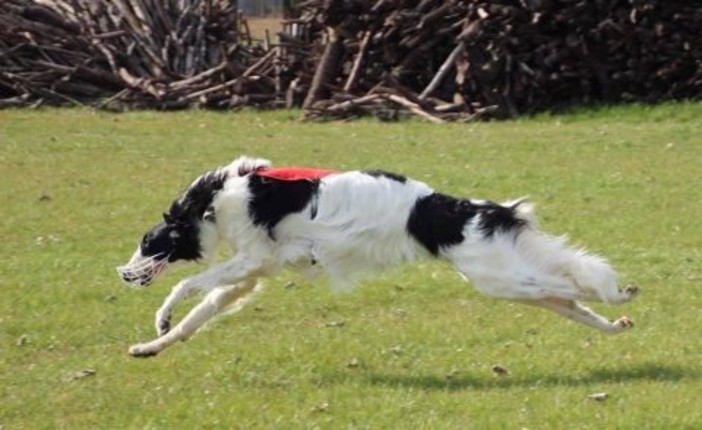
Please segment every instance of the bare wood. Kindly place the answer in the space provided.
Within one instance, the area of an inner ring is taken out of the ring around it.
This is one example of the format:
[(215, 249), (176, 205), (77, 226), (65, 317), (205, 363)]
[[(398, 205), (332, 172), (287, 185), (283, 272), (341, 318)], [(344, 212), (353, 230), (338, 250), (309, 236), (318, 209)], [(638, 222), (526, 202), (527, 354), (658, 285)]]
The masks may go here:
[[(196, 105), (219, 107), (250, 105), (276, 107), (288, 99), (291, 106), (306, 105), (317, 116), (346, 117), (364, 112), (381, 115), (400, 109), (416, 115), (409, 107), (445, 120), (461, 120), (482, 117), (509, 117), (563, 102), (617, 101), (623, 97), (650, 102), (656, 99), (702, 98), (699, 86), (702, 72), (694, 61), (698, 57), (695, 45), (702, 19), (693, 6), (659, 2), (646, 11), (642, 2), (609, 2), (595, 14), (566, 2), (528, 1), (518, 9), (501, 3), (428, 0), (409, 2), (382, 0), (354, 3), (358, 13), (341, 14), (327, 2), (316, 0), (296, 1), (300, 18), (285, 21), (287, 34), (255, 44), (233, 0), (0, 0), (0, 98), (10, 104), (26, 101), (26, 105), (80, 103), (100, 106), (104, 94), (121, 94), (112, 101), (131, 107), (181, 108)], [(555, 9), (570, 30), (563, 38), (541, 33), (544, 12)], [(624, 42), (622, 37), (631, 33), (656, 43), (635, 46)], [(387, 97), (364, 99), (372, 94), (393, 94), (417, 106), (405, 106)], [(654, 26), (640, 26), (641, 19), (651, 13), (659, 17)], [(360, 91), (361, 83), (374, 89), (355, 99), (348, 93)], [(445, 87), (453, 92), (442, 101), (431, 97)], [(336, 36), (318, 22), (334, 22)], [(447, 82), (454, 69), (456, 78)]]
[(465, 44), (462, 40), (454, 49), (450, 54), (445, 61), (441, 66), (436, 74), (432, 80), (422, 92), (419, 96), (419, 99), (424, 99), (436, 89), (440, 84), (450, 69), (456, 61), (459, 55), (463, 52), (465, 47)]
[(371, 38), (373, 33), (370, 31), (366, 31), (360, 44), (358, 53), (352, 67), (352, 69), (346, 82), (343, 88), (344, 91), (347, 92), (351, 91), (356, 82), (358, 78), (361, 65), (369, 42)]
[(242, 80), (238, 77), (218, 85), (212, 86), (202, 90), (190, 93), (184, 96), (185, 99), (195, 99), (205, 95), (220, 91), (221, 90), (226, 89), (236, 84)]
[(419, 105), (412, 102), (400, 96), (392, 94), (388, 94), (383, 96), (392, 101), (405, 107), (409, 110), (416, 115), (421, 117), (433, 123), (441, 124), (446, 122), (445, 121), (424, 111)]
[(263, 65), (271, 60), (276, 55), (279, 48), (277, 47), (270, 51), (262, 57), (255, 63), (242, 73), (241, 77), (247, 77), (255, 72)]
[(334, 112), (347, 110), (355, 107), (361, 105), (381, 99), (382, 96), (377, 94), (372, 94), (357, 98), (356, 98), (335, 104), (328, 107), (324, 110), (331, 112)]
[(328, 41), (323, 54), (317, 67), (308, 93), (303, 104), (303, 108), (309, 108), (318, 100), (324, 97), (326, 92), (326, 85), (335, 77), (339, 58), (343, 50), (343, 40), (332, 27), (327, 28)]
[(146, 92), (158, 99), (161, 99), (164, 94), (164, 92), (155, 87), (148, 79), (144, 78), (139, 78), (132, 75), (124, 68), (120, 68), (118, 72), (120, 77), (126, 82), (128, 86), (141, 89)]
[(216, 66), (191, 77), (171, 83), (169, 87), (176, 89), (184, 87), (190, 85), (195, 82), (205, 79), (223, 70), (227, 67), (227, 62), (222, 62)]

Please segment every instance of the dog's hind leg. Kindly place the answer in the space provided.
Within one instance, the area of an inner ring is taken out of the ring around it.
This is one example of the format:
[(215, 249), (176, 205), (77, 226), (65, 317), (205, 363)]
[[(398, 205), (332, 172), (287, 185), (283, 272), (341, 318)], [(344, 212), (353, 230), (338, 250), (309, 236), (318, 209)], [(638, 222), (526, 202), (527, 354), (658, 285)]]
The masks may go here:
[(238, 300), (244, 300), (253, 293), (256, 288), (257, 282), (255, 278), (251, 278), (232, 286), (220, 287), (212, 291), (196, 306), (168, 333), (148, 343), (134, 345), (128, 350), (131, 355), (137, 357), (146, 357), (155, 355), (177, 341), (185, 341), (202, 326), (213, 317), (218, 314), (229, 305)]
[(622, 317), (614, 321), (611, 321), (588, 308), (575, 301), (571, 300), (556, 298), (548, 298), (539, 300), (522, 300), (519, 302), (540, 307), (553, 311), (569, 319), (596, 329), (608, 334), (617, 334), (632, 328), (634, 323), (626, 317)]

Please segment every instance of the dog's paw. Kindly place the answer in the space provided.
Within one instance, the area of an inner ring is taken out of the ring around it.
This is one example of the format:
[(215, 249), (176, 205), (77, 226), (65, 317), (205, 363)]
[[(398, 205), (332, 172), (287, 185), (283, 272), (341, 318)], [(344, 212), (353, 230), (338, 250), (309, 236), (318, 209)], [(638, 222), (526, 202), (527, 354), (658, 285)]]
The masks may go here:
[(610, 302), (616, 304), (620, 304), (628, 302), (636, 298), (640, 294), (640, 289), (636, 286), (629, 285), (624, 288), (618, 290), (618, 295), (615, 299)]
[(160, 312), (156, 314), (155, 325), (156, 331), (158, 336), (160, 337), (168, 333), (171, 329), (171, 319), (170, 314), (161, 314)]
[(128, 352), (132, 357), (141, 358), (146, 358), (151, 357), (157, 355), (159, 351), (148, 345), (150, 344), (137, 344), (130, 347)]
[(632, 299), (639, 295), (640, 291), (639, 287), (631, 285), (628, 285), (628, 286), (624, 288), (623, 293), (627, 295)]
[(156, 328), (157, 334), (160, 337), (168, 333), (171, 329), (171, 325), (170, 318), (166, 318), (168, 319), (157, 320), (156, 324)]
[(612, 322), (613, 325), (617, 330), (619, 332), (628, 330), (634, 327), (634, 323), (628, 317), (624, 316)]

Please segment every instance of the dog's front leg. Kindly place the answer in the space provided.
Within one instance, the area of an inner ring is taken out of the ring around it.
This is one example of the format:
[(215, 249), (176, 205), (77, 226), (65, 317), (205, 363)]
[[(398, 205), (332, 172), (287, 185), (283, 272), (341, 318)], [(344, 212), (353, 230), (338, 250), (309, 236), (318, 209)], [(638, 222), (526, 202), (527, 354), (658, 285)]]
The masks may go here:
[(178, 341), (185, 341), (202, 326), (213, 317), (218, 314), (228, 305), (239, 299), (241, 299), (253, 292), (257, 284), (256, 279), (252, 278), (231, 286), (217, 288), (209, 293), (200, 303), (187, 314), (185, 318), (168, 333), (148, 343), (133, 345), (128, 352), (133, 356), (138, 357), (147, 357), (155, 355), (172, 344)]
[(162, 336), (169, 332), (171, 328), (171, 316), (173, 311), (178, 304), (198, 292), (203, 291), (208, 291), (219, 286), (233, 284), (236, 282), (227, 282), (228, 279), (234, 279), (238, 276), (236, 272), (240, 271), (243, 273), (249, 271), (253, 273), (262, 268), (263, 264), (248, 257), (243, 255), (239, 255), (229, 262), (214, 265), (206, 271), (193, 277), (182, 280), (174, 287), (155, 314), (155, 324), (157, 335)]
[[(264, 272), (264, 266), (259, 262), (240, 257), (226, 263), (217, 265), (205, 272), (183, 281), (176, 287), (157, 314), (157, 328), (160, 333), (162, 326), (165, 330), (163, 334), (158, 338), (150, 342), (132, 346), (129, 351), (134, 357), (146, 357), (155, 355), (173, 343), (179, 340), (185, 340), (200, 326), (225, 306), (240, 295), (250, 292), (255, 286), (257, 277)], [(224, 285), (232, 285), (227, 288), (220, 288), (212, 292), (185, 317), (181, 323), (172, 330), (168, 331), (170, 324), (170, 314), (173, 306), (186, 297), (197, 291), (210, 291)]]
[(192, 295), (199, 290), (196, 284), (189, 279), (186, 279), (181, 281), (173, 288), (171, 292), (166, 298), (161, 306), (157, 311), (155, 315), (155, 325), (158, 336), (162, 336), (169, 332), (171, 328), (171, 318), (172, 312), (179, 303)]

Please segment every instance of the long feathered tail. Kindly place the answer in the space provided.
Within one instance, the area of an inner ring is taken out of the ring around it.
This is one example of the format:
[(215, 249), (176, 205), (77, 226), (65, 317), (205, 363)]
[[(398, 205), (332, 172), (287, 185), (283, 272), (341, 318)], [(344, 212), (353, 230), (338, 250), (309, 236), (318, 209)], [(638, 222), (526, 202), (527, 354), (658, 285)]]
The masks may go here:
[(626, 300), (618, 286), (618, 275), (606, 259), (589, 253), (582, 249), (577, 249), (569, 245), (566, 236), (553, 237), (539, 230), (534, 206), (523, 198), (504, 204), (513, 209), (516, 217), (524, 221), (527, 228), (518, 235), (517, 242), (518, 246), (523, 256), (552, 273), (556, 273), (571, 280), (577, 290), (581, 291), (584, 296), (607, 303), (618, 303)]

